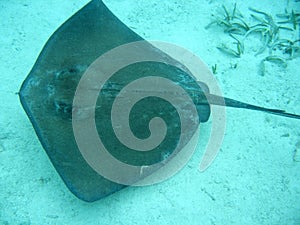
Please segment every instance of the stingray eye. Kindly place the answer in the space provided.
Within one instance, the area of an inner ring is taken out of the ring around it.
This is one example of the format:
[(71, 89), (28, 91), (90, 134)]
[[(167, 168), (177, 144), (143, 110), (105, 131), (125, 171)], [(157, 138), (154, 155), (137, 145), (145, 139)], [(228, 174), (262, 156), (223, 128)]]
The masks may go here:
[(60, 114), (63, 118), (71, 118), (72, 114), (72, 106), (71, 102), (67, 101), (59, 100), (54, 100), (53, 104), (54, 104), (55, 111)]
[(72, 67), (74, 68), (69, 68), (68, 71), (70, 74), (74, 74), (78, 72), (77, 68), (76, 68)]
[(47, 85), (48, 99), (56, 114), (64, 119), (71, 119), (72, 115), (72, 103), (77, 85), (84, 71), (86, 70), (87, 66), (77, 65), (73, 65), (75, 66), (54, 71), (55, 72), (49, 72), (49, 77), (52, 77), (51, 82)]

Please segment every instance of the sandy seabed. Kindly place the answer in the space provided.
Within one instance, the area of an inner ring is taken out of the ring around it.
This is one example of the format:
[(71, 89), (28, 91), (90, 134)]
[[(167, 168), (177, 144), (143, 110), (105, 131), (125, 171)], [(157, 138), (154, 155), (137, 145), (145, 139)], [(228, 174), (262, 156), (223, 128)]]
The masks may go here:
[[(0, 224), (140, 224), (278, 224), (300, 224), (300, 121), (292, 119), (251, 111), (236, 109), (227, 109), (226, 131), (221, 150), (212, 165), (202, 174), (198, 168), (206, 143), (201, 144), (186, 167), (170, 179), (162, 183), (146, 187), (130, 187), (94, 203), (85, 203), (73, 196), (63, 183), (55, 170), (38, 140), (30, 123), (20, 104), (17, 92), (33, 65), (44, 44), (53, 32), (68, 18), (88, 2), (87, 0), (70, 1), (64, 0), (34, 1), (26, 0), (22, 1), (0, 1), (0, 30), (1, 61), (0, 108)], [(106, 5), (125, 23), (132, 29), (146, 39), (167, 41), (184, 47), (199, 56), (210, 67), (217, 64), (216, 78), (225, 96), (265, 107), (284, 109), (289, 112), (300, 114), (299, 58), (289, 61), (286, 68), (274, 63), (267, 63), (264, 76), (260, 75), (258, 70), (260, 62), (266, 54), (256, 55), (258, 42), (252, 37), (245, 41), (245, 53), (239, 58), (234, 58), (219, 51), (216, 47), (229, 41), (228, 37), (219, 26), (205, 27), (213, 19), (211, 15), (220, 13), (221, 3), (217, 1), (183, 0), (172, 1), (144, 0), (105, 0)], [(283, 12), (285, 8), (300, 11), (300, 2), (279, 0), (269, 3), (265, 1), (236, 1), (238, 9), (246, 18), (250, 18), (249, 6), (275, 15)], [(208, 137), (209, 125), (204, 124), (201, 133), (204, 139)], [(235, 1), (226, 1), (222, 2), (228, 9), (232, 9)]]

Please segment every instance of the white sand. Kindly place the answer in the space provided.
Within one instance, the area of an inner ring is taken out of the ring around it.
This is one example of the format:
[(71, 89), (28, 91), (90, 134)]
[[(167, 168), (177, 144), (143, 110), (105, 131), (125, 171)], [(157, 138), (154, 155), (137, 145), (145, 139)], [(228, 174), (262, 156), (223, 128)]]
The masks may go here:
[[(69, 1), (65, 0), (35, 1), (26, 0), (22, 1), (0, 1), (1, 34), (0, 39), (1, 78), (0, 93), (1, 112), (0, 117), (0, 204), (0, 224), (165, 224), (300, 224), (300, 162), (293, 161), (294, 152), (300, 145), (300, 121), (269, 115), (262, 113), (236, 109), (227, 109), (227, 128), (221, 151), (211, 167), (203, 173), (199, 173), (198, 166), (205, 148), (205, 142), (201, 145), (187, 166), (178, 174), (167, 181), (150, 187), (128, 188), (94, 203), (85, 203), (73, 196), (60, 179), (40, 144), (28, 119), (20, 104), (16, 93), (29, 72), (43, 46), (49, 37), (64, 21), (85, 4), (88, 0)], [(217, 64), (217, 77), (225, 96), (255, 104), (282, 109), (300, 114), (299, 58), (291, 61), (286, 69), (274, 64), (268, 64), (265, 76), (257, 75), (258, 65), (263, 55), (255, 57), (256, 41), (245, 41), (245, 53), (239, 60), (223, 54), (216, 49), (217, 45), (228, 40), (228, 36), (215, 26), (205, 31), (204, 27), (212, 20), (210, 15), (220, 4), (215, 0), (210, 1), (158, 0), (143, 1), (105, 0), (114, 13), (135, 31), (147, 39), (162, 40), (180, 45), (192, 51), (200, 57), (210, 66)], [(248, 6), (242, 1), (237, 1), (239, 10), (249, 17), (249, 6), (274, 14), (282, 12), (286, 5), (286, 1), (281, 0), (266, 6), (262, 1), (251, 1)], [(204, 125), (201, 131), (204, 137), (208, 137), (208, 125)], [(223, 1), (228, 8), (232, 8), (234, 1)], [(236, 70), (230, 67), (237, 63)]]

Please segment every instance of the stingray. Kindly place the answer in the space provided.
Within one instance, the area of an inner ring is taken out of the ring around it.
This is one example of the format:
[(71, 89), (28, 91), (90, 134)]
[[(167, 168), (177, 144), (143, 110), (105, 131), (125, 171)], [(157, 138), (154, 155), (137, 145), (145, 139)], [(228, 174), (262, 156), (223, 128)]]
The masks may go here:
[[(90, 202), (95, 201), (120, 190), (127, 186), (107, 179), (92, 169), (83, 157), (78, 148), (72, 129), (72, 104), (78, 83), (84, 73), (94, 60), (106, 52), (118, 46), (144, 39), (134, 32), (120, 21), (100, 0), (93, 0), (76, 13), (54, 32), (45, 45), (28, 76), (23, 83), (19, 92), (20, 101), (33, 126), (42, 145), (56, 170), (66, 185), (74, 195), (83, 200)], [(189, 130), (188, 139), (192, 136), (198, 127), (198, 122), (202, 123), (208, 121), (211, 111), (210, 104), (222, 105), (230, 107), (250, 109), (292, 118), (300, 119), (299, 115), (288, 113), (282, 110), (265, 108), (210, 94), (207, 86), (203, 83), (198, 84), (191, 75), (180, 69), (168, 64), (175, 61), (168, 55), (150, 44), (146, 46), (146, 51), (161, 59), (163, 63), (143, 62), (125, 67), (112, 76), (110, 81), (105, 83), (103, 88), (99, 95), (95, 112), (95, 119), (98, 131), (105, 130), (99, 133), (105, 144), (112, 149), (110, 153), (119, 159), (134, 165), (148, 165), (161, 161), (163, 156), (171, 154), (168, 149), (176, 146), (179, 133), (180, 121), (179, 115), (169, 103), (161, 99), (148, 97), (139, 102), (134, 107), (130, 117), (132, 132), (138, 137), (142, 139), (149, 136), (149, 130), (146, 126), (153, 117), (158, 116), (163, 117), (167, 124), (166, 136), (172, 138), (164, 139), (161, 144), (154, 149), (146, 153), (141, 153), (125, 148), (116, 137), (111, 128), (109, 112), (112, 106), (112, 102), (123, 87), (141, 76), (160, 76), (169, 79), (178, 84), (191, 96), (196, 108), (199, 120), (192, 120)], [(161, 108), (166, 109), (162, 115)]]

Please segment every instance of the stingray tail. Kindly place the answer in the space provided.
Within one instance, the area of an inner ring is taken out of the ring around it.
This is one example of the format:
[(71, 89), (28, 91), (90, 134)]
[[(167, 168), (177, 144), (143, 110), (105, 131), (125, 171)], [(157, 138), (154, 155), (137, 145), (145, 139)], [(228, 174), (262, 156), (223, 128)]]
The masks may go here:
[(240, 108), (242, 108), (252, 110), (260, 111), (268, 113), (295, 119), (300, 119), (300, 115), (289, 113), (288, 114), (285, 110), (275, 109), (266, 108), (249, 104), (232, 99), (228, 98), (225, 98), (218, 96), (210, 94), (206, 94), (210, 104), (217, 105), (221, 105), (229, 107)]

